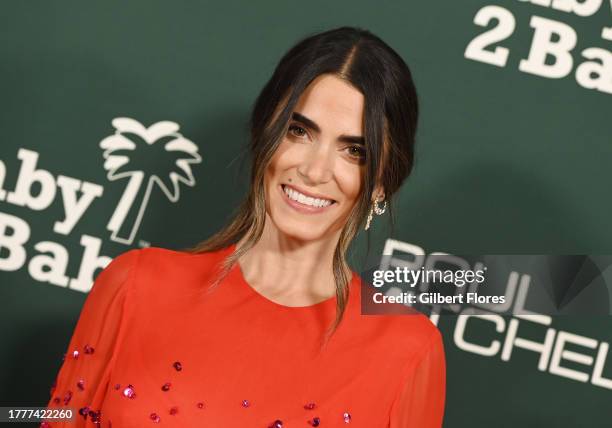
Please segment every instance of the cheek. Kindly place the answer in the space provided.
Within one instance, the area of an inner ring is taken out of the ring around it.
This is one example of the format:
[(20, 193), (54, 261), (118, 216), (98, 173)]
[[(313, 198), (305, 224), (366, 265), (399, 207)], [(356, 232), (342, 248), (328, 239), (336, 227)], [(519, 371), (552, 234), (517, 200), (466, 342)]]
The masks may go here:
[(300, 159), (303, 154), (300, 150), (301, 145), (299, 144), (293, 143), (286, 138), (279, 144), (274, 154), (273, 159), (277, 164), (282, 165), (288, 167), (295, 163)]
[(304, 153), (300, 151), (299, 145), (293, 144), (285, 139), (284, 139), (277, 148), (271, 160), (269, 167), (274, 173), (281, 174), (285, 171), (291, 168), (299, 166), (300, 160), (304, 158)]
[(340, 167), (337, 168), (336, 175), (337, 182), (340, 189), (347, 201), (355, 201), (358, 197), (360, 193), (362, 185), (362, 168), (353, 164), (343, 164), (340, 162)]
[(281, 174), (283, 170), (289, 168), (291, 164), (291, 160), (293, 156), (291, 155), (290, 146), (286, 141), (283, 141), (278, 147), (275, 152), (271, 159), (266, 171), (265, 177), (269, 180), (277, 177)]

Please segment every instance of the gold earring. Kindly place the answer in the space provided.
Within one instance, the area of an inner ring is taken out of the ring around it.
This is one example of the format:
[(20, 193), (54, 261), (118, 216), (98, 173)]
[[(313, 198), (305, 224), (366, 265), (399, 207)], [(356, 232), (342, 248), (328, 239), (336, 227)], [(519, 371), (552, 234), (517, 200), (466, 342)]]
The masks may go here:
[(374, 210), (377, 215), (381, 215), (385, 212), (387, 204), (386, 200), (385, 199), (384, 204), (382, 208), (381, 209), (378, 205), (378, 200), (375, 200), (374, 203)]
[(370, 209), (367, 219), (365, 230), (368, 230), (370, 226), (371, 222), (373, 218), (373, 213), (376, 213), (377, 215), (381, 215), (385, 212), (387, 204), (386, 199), (382, 208), (378, 206), (378, 199), (375, 199)]

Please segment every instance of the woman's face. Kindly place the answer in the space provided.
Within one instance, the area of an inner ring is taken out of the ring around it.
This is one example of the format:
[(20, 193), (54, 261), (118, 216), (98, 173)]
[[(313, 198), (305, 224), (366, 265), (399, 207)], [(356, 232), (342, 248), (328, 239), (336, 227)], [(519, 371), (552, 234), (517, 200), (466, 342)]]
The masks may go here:
[(265, 173), (265, 182), (268, 220), (282, 233), (303, 242), (330, 238), (342, 229), (361, 191), (365, 152), (363, 136), (363, 121), (364, 99), (363, 94), (342, 79), (330, 74), (317, 77), (302, 94), (294, 109), (287, 133), (277, 149)]

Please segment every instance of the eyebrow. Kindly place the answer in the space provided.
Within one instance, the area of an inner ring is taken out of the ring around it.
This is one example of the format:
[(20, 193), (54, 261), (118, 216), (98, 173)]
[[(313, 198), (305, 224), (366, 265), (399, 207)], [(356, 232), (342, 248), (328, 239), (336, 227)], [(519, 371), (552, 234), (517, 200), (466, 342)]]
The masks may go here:
[[(312, 120), (301, 114), (297, 112), (292, 112), (292, 119), (300, 122), (314, 131), (320, 134), (321, 130), (320, 127)], [(344, 142), (348, 143), (361, 145), (365, 145), (365, 141), (364, 137), (360, 136), (352, 136), (343, 134), (338, 137), (338, 140)]]

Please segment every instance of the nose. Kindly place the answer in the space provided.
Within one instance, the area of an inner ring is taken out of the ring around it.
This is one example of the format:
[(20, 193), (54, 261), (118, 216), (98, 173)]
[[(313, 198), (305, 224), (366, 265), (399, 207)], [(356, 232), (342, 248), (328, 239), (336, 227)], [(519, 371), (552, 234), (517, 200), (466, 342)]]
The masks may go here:
[(332, 179), (333, 173), (334, 156), (328, 144), (313, 144), (305, 157), (297, 168), (298, 175), (303, 179), (305, 184), (314, 185), (327, 182)]

